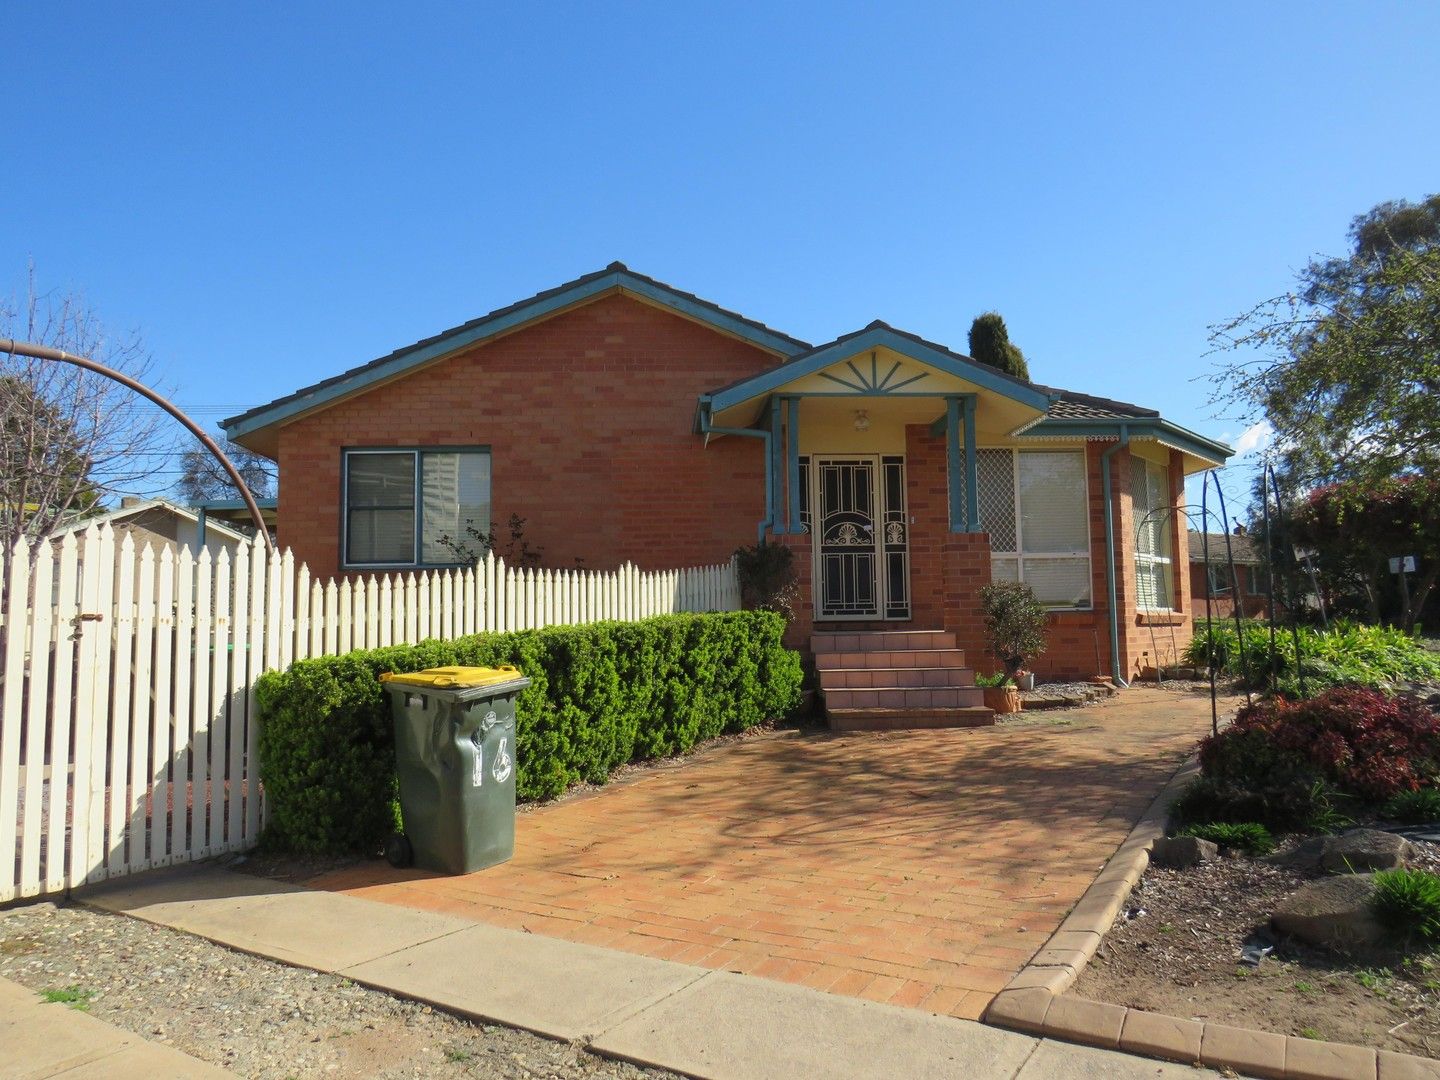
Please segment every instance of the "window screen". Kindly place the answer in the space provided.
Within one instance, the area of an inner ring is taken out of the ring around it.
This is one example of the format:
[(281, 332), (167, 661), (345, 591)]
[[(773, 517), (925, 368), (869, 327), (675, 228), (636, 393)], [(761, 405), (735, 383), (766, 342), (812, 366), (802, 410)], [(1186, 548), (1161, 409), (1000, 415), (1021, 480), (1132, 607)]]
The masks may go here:
[(1171, 538), (1173, 527), (1173, 514), (1168, 468), (1137, 457), (1132, 457), (1132, 509), (1135, 526), (1136, 560), (1136, 589), (1138, 606), (1143, 609), (1169, 609), (1171, 605)]
[(415, 559), (415, 456), (413, 452), (379, 453), (349, 453), (347, 460), (347, 501), (346, 562), (353, 564), (384, 563), (413, 563)]
[(441, 540), (447, 537), (474, 550), (479, 546), (467, 529), (486, 535), (490, 525), (491, 458), (487, 451), (347, 451), (346, 455), (345, 563), (352, 566), (378, 565), (382, 566), (455, 565), (456, 553)]
[(1091, 574), (1085, 454), (1073, 451), (1016, 451), (1005, 449), (987, 449), (978, 451), (977, 466), (982, 520), (990, 537), (992, 550), (992, 581), (1025, 581), (1044, 604), (1054, 607), (1085, 607), (1091, 603)]

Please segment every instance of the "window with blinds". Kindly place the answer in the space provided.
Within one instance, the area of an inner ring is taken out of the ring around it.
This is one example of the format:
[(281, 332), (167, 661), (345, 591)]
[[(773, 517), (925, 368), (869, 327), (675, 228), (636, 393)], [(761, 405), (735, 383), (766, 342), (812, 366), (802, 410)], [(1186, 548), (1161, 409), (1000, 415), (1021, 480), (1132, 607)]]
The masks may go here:
[(1136, 543), (1136, 583), (1137, 605), (1141, 610), (1169, 610), (1172, 606), (1172, 557), (1173, 511), (1168, 468), (1137, 457), (1132, 457), (1132, 504)]
[(343, 552), (346, 566), (455, 566), (455, 554), (442, 540), (447, 537), (473, 548), (478, 545), (468, 530), (487, 535), (490, 525), (490, 454), (482, 450), (386, 450), (347, 450), (344, 459), (344, 485)]
[(1087, 479), (1084, 452), (1077, 451), (985, 449), (978, 451), (977, 465), (981, 519), (992, 543), (992, 580), (1022, 581), (1030, 585), (1040, 602), (1055, 608), (1083, 608), (1091, 605), (1091, 571)]

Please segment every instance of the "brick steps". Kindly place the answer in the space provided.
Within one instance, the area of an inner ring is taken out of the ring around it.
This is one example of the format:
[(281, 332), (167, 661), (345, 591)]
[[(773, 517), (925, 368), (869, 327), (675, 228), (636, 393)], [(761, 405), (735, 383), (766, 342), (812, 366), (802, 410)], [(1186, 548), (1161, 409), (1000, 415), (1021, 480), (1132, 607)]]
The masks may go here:
[(993, 712), (983, 706), (983, 692), (974, 685), (974, 671), (967, 666), (964, 652), (956, 647), (955, 634), (944, 631), (818, 631), (811, 640), (819, 677), (820, 690), (831, 728), (844, 731), (977, 726), (994, 723)]
[(991, 726), (995, 724), (994, 711), (982, 706), (951, 709), (904, 710), (858, 709), (827, 710), (827, 720), (832, 731), (910, 730)]

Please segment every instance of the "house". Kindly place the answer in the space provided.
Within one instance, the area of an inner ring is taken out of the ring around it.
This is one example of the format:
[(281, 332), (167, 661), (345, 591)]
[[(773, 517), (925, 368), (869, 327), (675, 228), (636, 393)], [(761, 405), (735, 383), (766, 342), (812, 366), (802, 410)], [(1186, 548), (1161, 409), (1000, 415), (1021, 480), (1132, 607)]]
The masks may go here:
[(54, 532), (53, 538), (58, 539), (71, 532), (80, 533), (92, 525), (110, 524), (114, 531), (117, 550), (127, 534), (132, 538), (137, 556), (148, 543), (157, 557), (167, 547), (174, 555), (184, 546), (197, 556), (202, 549), (209, 551), (213, 558), (225, 549), (233, 558), (246, 533), (214, 520), (205, 522), (201, 513), (161, 498), (140, 498), (128, 496), (122, 499), (119, 507), (102, 513), (76, 519)]
[[(1204, 617), (1208, 577), (1210, 610), (1215, 618), (1232, 618), (1238, 611), (1242, 618), (1267, 618), (1269, 610), (1269, 571), (1260, 543), (1241, 526), (1236, 526), (1234, 533), (1201, 533), (1192, 529), (1188, 535), (1192, 595), (1195, 596), (1196, 615)], [(1276, 615), (1284, 613), (1277, 597)]]
[[(817, 346), (615, 263), (224, 421), (227, 437), (279, 463), (278, 537), (317, 574), (409, 570), (455, 563), (448, 537), (520, 516), (527, 542), (547, 565), (609, 569), (629, 559), (645, 569), (711, 563), (756, 540), (787, 545), (795, 551), (805, 601), (792, 638), (833, 659), (862, 651), (889, 674), (840, 679), (848, 690), (891, 687), (890, 704), (905, 702), (904, 689), (945, 685), (943, 673), (905, 679), (896, 670), (961, 665), (989, 668), (977, 592), (991, 579), (1025, 580), (1051, 608), (1050, 649), (1035, 667), (1041, 676), (1131, 676), (1154, 663), (1152, 638), (1185, 646), (1193, 613), (1185, 533), (1175, 527), (1185, 476), (1222, 464), (1232, 451), (1138, 406), (1014, 379), (946, 347), (877, 321)], [(931, 695), (931, 700), (968, 703), (973, 695)]]

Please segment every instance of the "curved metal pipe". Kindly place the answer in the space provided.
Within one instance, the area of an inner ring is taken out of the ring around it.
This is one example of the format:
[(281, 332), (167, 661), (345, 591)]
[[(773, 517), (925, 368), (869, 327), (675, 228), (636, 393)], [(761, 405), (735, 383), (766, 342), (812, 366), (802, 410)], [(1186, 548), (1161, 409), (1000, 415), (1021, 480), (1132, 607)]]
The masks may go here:
[(220, 463), (236, 487), (250, 512), (258, 534), (263, 538), (268, 550), (273, 553), (274, 547), (259, 507), (239, 472), (218, 444), (176, 406), (136, 380), (92, 359), (73, 355), (51, 347), (8, 339), (0, 339), (0, 351), (20, 355), (66, 363), (100, 374), (136, 392), (161, 408), (188, 429)]

